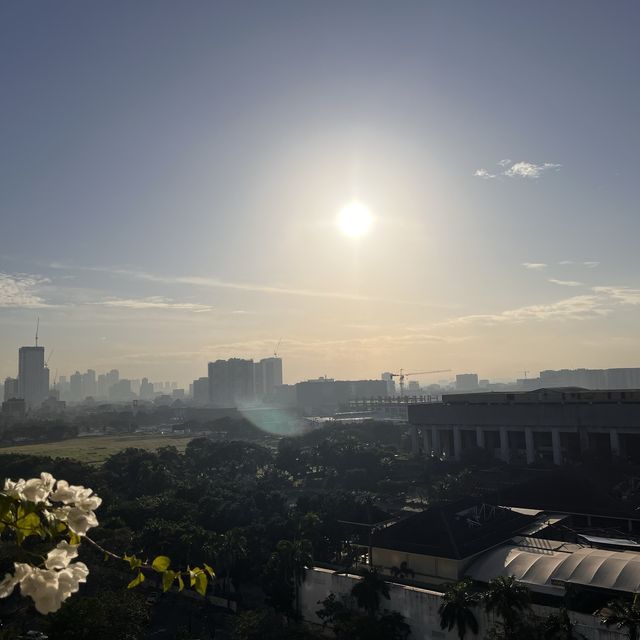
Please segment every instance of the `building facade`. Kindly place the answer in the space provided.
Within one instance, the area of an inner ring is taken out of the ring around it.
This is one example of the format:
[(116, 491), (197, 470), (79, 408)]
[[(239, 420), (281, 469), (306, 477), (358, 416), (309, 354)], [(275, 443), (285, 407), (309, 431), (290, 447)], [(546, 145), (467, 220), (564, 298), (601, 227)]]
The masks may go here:
[(19, 348), (19, 368), (18, 377), (19, 397), (25, 400), (27, 410), (33, 409), (39, 407), (43, 401), (47, 398), (49, 386), (49, 370), (45, 367), (44, 352), (44, 347), (36, 346), (27, 346)]
[(619, 390), (589, 391), (582, 389), (560, 389), (556, 388), (517, 393), (485, 393), (444, 395), (441, 403), (408, 405), (408, 420), (412, 427), (413, 448), (415, 453), (421, 449), (426, 454), (444, 455), (458, 459), (473, 449), (483, 449), (505, 462), (531, 464), (541, 459), (548, 459), (558, 466), (591, 450), (601, 455), (619, 456), (640, 459), (640, 390)]

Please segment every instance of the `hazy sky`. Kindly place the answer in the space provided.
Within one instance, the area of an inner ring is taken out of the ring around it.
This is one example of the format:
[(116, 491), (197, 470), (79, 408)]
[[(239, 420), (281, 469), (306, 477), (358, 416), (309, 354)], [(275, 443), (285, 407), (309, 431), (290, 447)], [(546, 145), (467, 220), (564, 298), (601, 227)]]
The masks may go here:
[[(381, 370), (451, 369), (491, 377), (514, 377), (543, 368), (640, 366), (639, 178), (640, 116), (640, 4), (635, 1), (331, 1), (33, 1), (0, 3), (0, 376), (16, 374), (18, 346), (32, 343), (38, 314), (42, 344), (53, 350), (52, 371), (119, 368), (124, 376), (187, 381), (205, 373), (208, 359), (270, 356), (280, 336), (286, 381), (326, 374), (337, 377), (377, 377)], [(340, 233), (335, 218), (343, 205), (356, 199), (369, 207), (375, 219), (370, 234), (354, 239)]]

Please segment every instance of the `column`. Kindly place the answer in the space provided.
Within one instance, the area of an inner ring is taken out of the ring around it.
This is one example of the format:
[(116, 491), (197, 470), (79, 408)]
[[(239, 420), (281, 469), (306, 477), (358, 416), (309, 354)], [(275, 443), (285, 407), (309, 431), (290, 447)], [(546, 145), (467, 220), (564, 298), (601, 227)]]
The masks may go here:
[(578, 431), (580, 447), (580, 451), (583, 453), (589, 450), (589, 435), (586, 427), (582, 427), (578, 426)]
[(609, 433), (610, 437), (610, 447), (612, 456), (621, 456), (621, 451), (619, 435), (616, 429), (612, 429)]
[(552, 437), (553, 461), (554, 465), (562, 465), (562, 457), (560, 435), (560, 431), (557, 429), (552, 429), (551, 433)]
[(525, 427), (524, 433), (525, 437), (526, 458), (527, 464), (532, 464), (535, 460), (535, 451), (533, 431), (530, 427)]
[(418, 429), (416, 425), (411, 425), (411, 442), (412, 452), (415, 456), (419, 454), (418, 433)]
[(425, 456), (430, 457), (432, 450), (430, 432), (429, 428), (423, 428), (423, 452)]
[(453, 455), (455, 460), (460, 460), (462, 449), (461, 431), (459, 426), (453, 426)]
[(432, 427), (432, 449), (436, 456), (440, 457), (442, 453), (442, 449), (441, 448), (439, 431), (437, 427)]
[(485, 435), (484, 430), (480, 427), (476, 427), (476, 441), (477, 447), (485, 449)]
[(506, 427), (500, 427), (500, 445), (501, 457), (503, 461), (508, 463), (510, 460), (510, 453), (508, 435), (508, 431)]

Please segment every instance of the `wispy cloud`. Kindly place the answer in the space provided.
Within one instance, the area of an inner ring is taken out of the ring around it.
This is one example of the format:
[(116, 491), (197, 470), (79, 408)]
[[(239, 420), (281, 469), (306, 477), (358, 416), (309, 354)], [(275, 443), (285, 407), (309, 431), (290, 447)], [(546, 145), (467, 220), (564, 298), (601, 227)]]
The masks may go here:
[(495, 325), (505, 323), (522, 323), (528, 321), (563, 320), (578, 320), (606, 316), (613, 310), (606, 305), (606, 301), (600, 295), (579, 295), (548, 304), (530, 305), (508, 310), (495, 314), (478, 314), (460, 317), (449, 321), (445, 324), (453, 325), (478, 323), (488, 325)]
[(174, 284), (217, 289), (227, 289), (267, 294), (300, 297), (369, 302), (381, 302), (391, 304), (411, 305), (429, 308), (438, 308), (446, 305), (426, 303), (416, 300), (403, 300), (384, 298), (349, 292), (326, 291), (291, 287), (278, 285), (236, 282), (209, 277), (188, 275), (184, 276), (160, 275), (128, 268), (67, 265), (60, 263), (52, 263), (48, 266), (53, 269), (97, 272), (125, 278), (170, 285)]
[(529, 162), (521, 161), (514, 164), (502, 174), (508, 177), (515, 177), (533, 179), (537, 179), (544, 173), (553, 170), (557, 171), (563, 166), (559, 164), (546, 162), (541, 164), (537, 164)]
[(637, 289), (624, 286), (597, 286), (592, 288), (594, 292), (605, 295), (622, 304), (629, 305), (640, 305), (640, 289)]
[(562, 280), (550, 278), (549, 277), (548, 282), (559, 285), (563, 286), (574, 287), (583, 286), (584, 283), (578, 281), (566, 280)]
[(108, 307), (145, 310), (156, 309), (164, 309), (195, 312), (197, 313), (213, 311), (213, 307), (207, 305), (192, 303), (177, 302), (165, 297), (157, 296), (153, 296), (136, 299), (108, 298), (99, 302), (91, 303)]
[(525, 262), (521, 264), (527, 269), (534, 270), (540, 270), (545, 269), (548, 265), (545, 263), (537, 263)]
[(596, 261), (586, 261), (582, 263), (585, 267), (590, 268), (595, 268), (599, 266), (600, 264), (600, 262)]
[(38, 288), (42, 285), (48, 283), (47, 279), (37, 275), (19, 274), (10, 274), (0, 273), (0, 307), (5, 308), (40, 308), (48, 306), (44, 299), (38, 293)]
[(484, 168), (480, 168), (475, 171), (473, 175), (480, 178), (485, 179), (493, 179), (497, 177), (497, 175), (491, 173), (485, 169)]
[(562, 164), (546, 162), (539, 164), (526, 161), (519, 161), (514, 163), (509, 159), (506, 158), (499, 161), (496, 165), (501, 168), (494, 173), (484, 168), (480, 168), (475, 171), (473, 175), (483, 179), (493, 179), (502, 177), (513, 178), (537, 179), (545, 173), (552, 171), (558, 171), (562, 166)]

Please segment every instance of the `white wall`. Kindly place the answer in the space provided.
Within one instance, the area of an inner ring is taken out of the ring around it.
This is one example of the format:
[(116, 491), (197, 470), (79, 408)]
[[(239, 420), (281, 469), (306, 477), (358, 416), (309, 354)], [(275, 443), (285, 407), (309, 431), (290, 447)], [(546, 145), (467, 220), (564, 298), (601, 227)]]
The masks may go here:
[[(439, 639), (458, 640), (456, 629), (449, 633), (441, 630), (438, 610), (443, 599), (440, 593), (424, 589), (389, 583), (390, 591), (390, 601), (383, 599), (382, 607), (402, 614), (412, 629), (411, 640)], [(315, 612), (320, 608), (318, 602), (326, 598), (332, 591), (336, 596), (349, 595), (352, 588), (359, 578), (353, 575), (337, 574), (330, 570), (316, 568), (307, 571), (305, 581), (301, 587), (300, 596), (301, 615), (305, 621), (322, 624)], [(626, 640), (626, 634), (613, 628), (608, 629), (599, 623), (599, 618), (586, 614), (570, 613), (570, 618), (576, 622), (576, 631), (584, 635), (587, 640)], [(478, 608), (476, 615), (480, 625), (480, 633), (478, 637), (482, 638), (486, 630), (491, 623), (482, 609)], [(545, 617), (555, 610), (548, 607), (535, 606), (533, 611)], [(469, 633), (466, 637), (470, 639), (474, 637)]]

